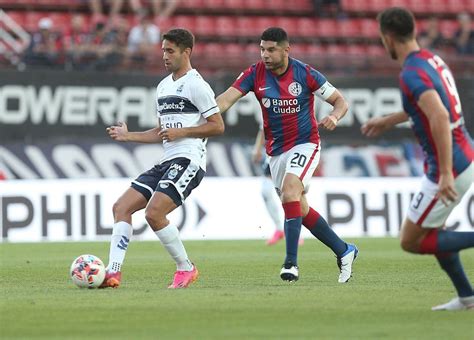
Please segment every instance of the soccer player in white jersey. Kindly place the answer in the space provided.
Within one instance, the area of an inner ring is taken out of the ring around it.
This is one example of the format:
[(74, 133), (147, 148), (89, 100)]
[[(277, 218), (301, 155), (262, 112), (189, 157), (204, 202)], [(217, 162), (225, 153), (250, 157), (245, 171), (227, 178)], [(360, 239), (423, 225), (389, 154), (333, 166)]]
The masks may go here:
[(189, 259), (176, 227), (167, 219), (167, 215), (178, 207), (200, 183), (205, 173), (206, 165), (206, 138), (224, 133), (224, 124), (215, 100), (214, 92), (209, 85), (191, 65), (190, 59), (194, 43), (194, 35), (185, 29), (172, 29), (163, 36), (162, 48), (165, 68), (172, 73), (161, 81), (157, 88), (157, 109), (158, 123), (155, 128), (142, 132), (129, 132), (125, 122), (106, 129), (112, 139), (119, 141), (150, 143), (163, 143), (164, 153), (160, 163), (137, 177), (113, 206), (114, 224), (110, 247), (109, 261), (106, 277), (102, 286), (116, 288), (121, 284), (121, 269), (129, 242), (133, 233), (132, 222), (132, 214), (144, 208), (147, 221), (165, 248), (176, 263), (177, 267), (173, 280), (168, 288), (186, 288), (198, 278), (198, 269)]

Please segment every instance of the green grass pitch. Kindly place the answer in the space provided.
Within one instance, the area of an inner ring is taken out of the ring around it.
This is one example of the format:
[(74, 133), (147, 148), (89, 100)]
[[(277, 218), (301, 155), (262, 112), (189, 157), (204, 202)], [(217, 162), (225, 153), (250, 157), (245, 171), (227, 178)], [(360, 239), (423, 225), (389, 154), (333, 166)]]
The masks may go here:
[[(431, 312), (430, 306), (448, 301), (455, 296), (454, 290), (432, 256), (413, 256), (402, 252), (396, 239), (352, 239), (360, 248), (360, 258), (356, 261), (354, 277), (348, 284), (337, 284), (338, 272), (335, 259), (331, 252), (317, 241), (308, 239), (299, 251), (300, 281), (291, 285), (280, 280), (279, 271), (284, 255), (284, 244), (280, 243), (274, 247), (265, 246), (263, 241), (191, 241), (185, 243), (189, 254), (200, 270), (200, 279), (188, 289), (170, 290), (166, 288), (172, 277), (174, 265), (159, 242), (131, 242), (124, 267), (122, 285), (119, 289), (96, 290), (78, 289), (71, 283), (68, 273), (70, 264), (75, 257), (84, 253), (94, 254), (106, 261), (108, 257), (108, 243), (76, 243), (0, 244), (0, 338), (87, 339), (333, 339), (474, 339), (474, 312)], [(465, 268), (472, 281), (474, 277), (474, 250), (461, 252)]]

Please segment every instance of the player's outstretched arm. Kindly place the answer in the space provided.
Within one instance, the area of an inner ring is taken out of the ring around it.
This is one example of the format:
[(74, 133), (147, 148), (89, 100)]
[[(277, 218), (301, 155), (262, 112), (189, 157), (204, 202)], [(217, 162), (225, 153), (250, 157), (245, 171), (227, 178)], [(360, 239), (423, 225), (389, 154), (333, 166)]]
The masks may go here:
[(370, 119), (364, 124), (361, 126), (361, 130), (362, 134), (368, 137), (377, 137), (386, 131), (390, 129), (396, 125), (400, 123), (406, 122), (408, 119), (408, 115), (403, 111), (401, 112), (397, 112), (387, 115), (379, 117), (374, 117)]
[(220, 112), (223, 113), (227, 111), (235, 102), (243, 96), (243, 93), (231, 86), (226, 91), (219, 95), (216, 99)]
[(122, 122), (117, 123), (119, 124), (105, 128), (107, 132), (111, 138), (117, 141), (126, 142), (156, 143), (163, 141), (159, 135), (160, 128), (158, 127), (145, 131), (141, 132), (132, 132), (128, 131), (128, 127), (126, 123)]
[(172, 141), (183, 138), (205, 138), (220, 135), (224, 133), (225, 128), (223, 120), (221, 114), (218, 112), (206, 118), (207, 122), (199, 126), (183, 128), (170, 128), (161, 130), (159, 133), (160, 138), (167, 141)]
[(458, 196), (454, 186), (454, 177), (452, 171), (452, 136), (450, 126), (449, 114), (442, 102), (440, 96), (434, 89), (430, 89), (421, 94), (417, 103), (423, 112), (427, 116), (432, 136), (436, 136), (434, 142), (437, 151), (437, 155), (439, 162), (439, 166), (440, 176), (438, 185), (439, 187), (438, 198), (447, 206), (450, 201), (454, 201)]
[(332, 131), (336, 128), (338, 121), (342, 119), (348, 110), (348, 104), (342, 95), (338, 90), (335, 90), (333, 94), (332, 93), (330, 97), (326, 99), (326, 103), (327, 102), (333, 106), (333, 110), (331, 111), (329, 115), (322, 118), (318, 125), (322, 126), (328, 130)]

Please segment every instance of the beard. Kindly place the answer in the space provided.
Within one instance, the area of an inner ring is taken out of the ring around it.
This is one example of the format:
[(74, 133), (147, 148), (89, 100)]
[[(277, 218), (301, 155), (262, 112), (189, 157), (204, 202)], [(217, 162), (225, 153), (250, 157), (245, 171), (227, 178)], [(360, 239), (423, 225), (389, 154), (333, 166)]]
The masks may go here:
[(276, 63), (274, 62), (270, 64), (269, 65), (265, 64), (266, 69), (270, 70), (270, 71), (278, 69), (283, 67), (284, 66), (284, 62), (282, 61), (278, 63)]

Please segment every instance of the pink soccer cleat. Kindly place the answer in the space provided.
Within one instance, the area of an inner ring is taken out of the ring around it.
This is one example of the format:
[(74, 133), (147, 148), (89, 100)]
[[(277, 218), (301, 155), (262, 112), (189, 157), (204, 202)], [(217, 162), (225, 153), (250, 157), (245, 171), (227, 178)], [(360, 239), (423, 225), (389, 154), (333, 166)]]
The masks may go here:
[[(274, 245), (285, 237), (285, 235), (283, 231), (278, 230), (276, 231), (275, 231), (273, 235), (266, 243), (268, 245)], [(298, 245), (303, 245), (304, 243), (304, 239), (300, 237), (299, 242), (298, 240)]]
[(168, 286), (168, 288), (173, 289), (186, 288), (192, 283), (197, 280), (199, 273), (196, 267), (197, 266), (194, 266), (192, 271), (176, 271), (174, 275), (173, 283)]
[(266, 244), (269, 245), (273, 245), (275, 244), (284, 238), (285, 236), (284, 232), (280, 230), (276, 230), (273, 235), (269, 240), (267, 240)]
[(103, 283), (98, 287), (101, 288), (117, 288), (120, 286), (121, 280), (121, 272), (117, 272), (113, 273), (107, 272), (104, 279)]

